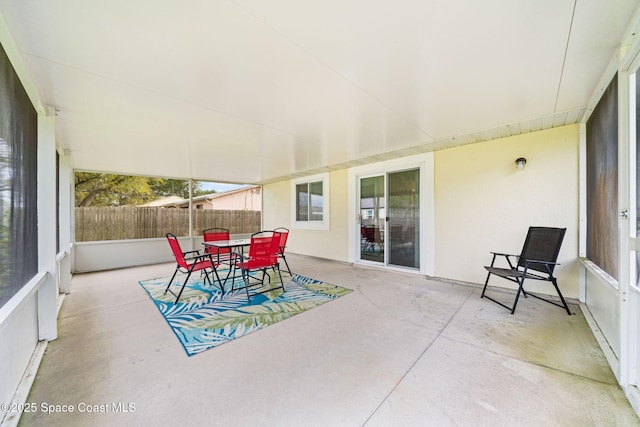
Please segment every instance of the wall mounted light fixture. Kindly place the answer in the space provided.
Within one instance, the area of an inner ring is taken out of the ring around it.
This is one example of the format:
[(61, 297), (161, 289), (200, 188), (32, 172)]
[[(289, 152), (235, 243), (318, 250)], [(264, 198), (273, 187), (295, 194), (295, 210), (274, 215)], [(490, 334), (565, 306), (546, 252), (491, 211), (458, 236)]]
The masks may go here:
[(519, 170), (523, 170), (525, 167), (527, 161), (526, 158), (522, 157), (516, 159), (515, 164), (517, 169)]

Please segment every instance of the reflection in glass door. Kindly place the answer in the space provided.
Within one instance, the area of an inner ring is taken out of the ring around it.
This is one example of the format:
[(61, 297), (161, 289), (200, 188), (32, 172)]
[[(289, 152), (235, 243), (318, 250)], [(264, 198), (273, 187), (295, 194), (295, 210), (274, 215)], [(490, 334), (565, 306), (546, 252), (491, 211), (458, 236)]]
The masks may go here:
[(360, 220), (360, 259), (363, 260), (384, 263), (385, 261), (384, 243), (385, 207), (385, 194), (384, 175), (366, 178), (361, 178), (360, 183), (359, 218)]
[(388, 173), (388, 211), (387, 215), (388, 265), (420, 269), (420, 242), (419, 235), (420, 231), (419, 222), (420, 214), (419, 205), (419, 169)]

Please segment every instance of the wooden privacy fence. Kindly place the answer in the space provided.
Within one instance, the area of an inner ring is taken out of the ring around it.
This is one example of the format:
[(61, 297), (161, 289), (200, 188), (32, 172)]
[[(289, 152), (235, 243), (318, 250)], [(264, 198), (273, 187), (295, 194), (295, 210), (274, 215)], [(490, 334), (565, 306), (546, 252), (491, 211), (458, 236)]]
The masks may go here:
[[(189, 236), (189, 209), (150, 207), (75, 207), (75, 242), (111, 240), (121, 240), (165, 237), (166, 233), (172, 233), (178, 236)], [(261, 230), (261, 211), (231, 210), (213, 210), (193, 209), (193, 235), (200, 235), (204, 229), (218, 227), (230, 229), (230, 234), (253, 233)]]

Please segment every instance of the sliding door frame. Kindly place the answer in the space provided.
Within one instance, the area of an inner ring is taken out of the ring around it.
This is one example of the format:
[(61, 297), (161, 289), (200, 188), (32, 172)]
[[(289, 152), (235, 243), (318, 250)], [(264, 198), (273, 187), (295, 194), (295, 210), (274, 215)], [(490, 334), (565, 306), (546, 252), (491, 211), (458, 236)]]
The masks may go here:
[(357, 209), (359, 205), (359, 178), (376, 175), (385, 175), (393, 172), (419, 168), (420, 174), (420, 199), (419, 203), (420, 215), (419, 225), (420, 229), (420, 269), (409, 269), (400, 267), (380, 265), (380, 263), (372, 263), (362, 262), (362, 264), (398, 271), (420, 274), (420, 275), (435, 276), (435, 224), (434, 217), (435, 213), (434, 204), (434, 153), (426, 153), (399, 159), (389, 160), (348, 169), (348, 235), (349, 244), (348, 261), (360, 265), (360, 226), (359, 222), (360, 214)]

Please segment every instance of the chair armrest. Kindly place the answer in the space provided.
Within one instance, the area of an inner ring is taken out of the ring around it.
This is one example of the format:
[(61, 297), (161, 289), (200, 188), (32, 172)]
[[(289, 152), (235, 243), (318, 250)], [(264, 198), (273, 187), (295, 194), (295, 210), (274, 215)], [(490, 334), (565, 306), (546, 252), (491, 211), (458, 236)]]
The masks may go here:
[(509, 254), (497, 252), (490, 252), (491, 254), (499, 256), (512, 257), (517, 257), (520, 255)]
[(189, 251), (184, 254), (193, 253), (197, 253), (194, 255), (186, 257), (184, 257), (185, 261), (189, 261), (193, 260), (194, 261), (198, 261), (206, 259), (209, 259), (213, 261), (211, 254), (208, 253), (200, 254), (199, 251)]
[(496, 257), (501, 256), (505, 257), (505, 259), (509, 266), (509, 268), (513, 269), (515, 268), (511, 261), (511, 257), (518, 258), (518, 255), (509, 254), (497, 252), (490, 252), (493, 256), (492, 255), (491, 267), (493, 267), (495, 262), (496, 262)]
[(555, 265), (560, 265), (560, 263), (547, 261), (543, 261), (530, 259), (525, 259), (525, 264), (535, 263), (536, 264)]
[(529, 259), (524, 259), (524, 268), (527, 274), (531, 274), (527, 271), (530, 269), (536, 270), (534, 265), (544, 266), (549, 277), (552, 277), (555, 266), (560, 264), (556, 262), (544, 261)]

